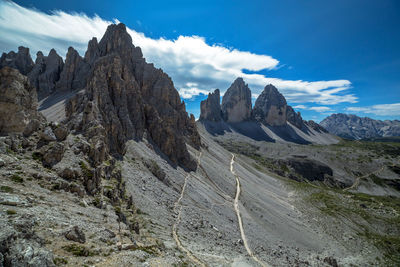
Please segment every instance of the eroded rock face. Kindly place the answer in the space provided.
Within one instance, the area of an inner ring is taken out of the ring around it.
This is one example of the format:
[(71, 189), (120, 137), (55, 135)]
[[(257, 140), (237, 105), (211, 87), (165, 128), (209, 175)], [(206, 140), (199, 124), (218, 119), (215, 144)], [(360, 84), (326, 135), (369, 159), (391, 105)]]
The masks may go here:
[(222, 117), (221, 114), (220, 97), (220, 93), (219, 89), (216, 89), (213, 93), (209, 93), (208, 98), (205, 100), (201, 101), (200, 105), (201, 109), (200, 120), (214, 121), (215, 122), (221, 121)]
[(329, 132), (323, 127), (314, 121), (312, 120), (308, 120), (310, 121), (304, 121), (306, 125), (307, 125), (311, 128), (318, 132), (322, 132), (327, 133)]
[(297, 114), (291, 106), (287, 106), (287, 121), (291, 123), (293, 125), (300, 129), (304, 129), (302, 128), (305, 126), (302, 118), (300, 112), (297, 112)]
[(281, 126), (286, 124), (287, 116), (287, 104), (286, 100), (282, 94), (271, 84), (268, 84), (264, 89), (257, 99), (253, 111), (253, 118), (258, 121), (265, 124), (272, 126)]
[[(86, 60), (92, 64), (91, 72), (87, 74), (87, 84), (85, 92), (77, 95), (67, 102), (66, 114), (71, 127), (84, 131), (89, 138), (95, 143), (104, 143), (108, 152), (115, 154), (124, 154), (124, 143), (129, 139), (140, 139), (146, 134), (173, 163), (181, 165), (193, 170), (196, 165), (187, 151), (185, 141), (190, 142), (194, 147), (198, 148), (200, 144), (200, 138), (196, 128), (194, 117), (189, 118), (186, 112), (184, 103), (180, 99), (179, 95), (170, 78), (161, 69), (157, 69), (151, 64), (146, 63), (140, 48), (133, 45), (132, 40), (123, 24), (110, 25), (98, 45), (96, 40), (92, 40), (89, 44), (89, 49), (85, 56)], [(71, 65), (80, 65), (81, 59), (76, 59)], [(68, 73), (67, 59), (63, 72)], [(75, 53), (71, 49), (71, 54)]]
[(222, 111), (224, 120), (228, 122), (239, 122), (247, 120), (251, 117), (251, 92), (247, 85), (244, 82), (242, 78), (237, 78), (224, 94), (222, 101)]
[(23, 133), (28, 127), (30, 133), (41, 127), (45, 120), (41, 114), (37, 110), (37, 97), (35, 88), (31, 86), (27, 77), (20, 74), (18, 70), (7, 67), (5, 67), (0, 70), (0, 134), (19, 133)]
[(16, 54), (13, 50), (7, 54), (3, 53), (0, 59), (0, 68), (7, 66), (18, 70), (24, 75), (27, 75), (32, 69), (34, 65), (34, 64), (29, 52), (29, 48), (26, 48), (22, 46), (20, 46), (19, 48), (18, 46), (18, 51)]
[(80, 89), (84, 88), (86, 84), (87, 75), (89, 74), (90, 68), (89, 64), (85, 61), (73, 47), (69, 47), (66, 58), (64, 66), (60, 74), (60, 78), (57, 82), (56, 86), (56, 90), (60, 91), (64, 91)]
[(33, 69), (29, 72), (28, 76), (30, 80), (32, 85), (37, 88), (38, 96), (39, 100), (47, 96), (52, 93), (55, 89), (56, 83), (59, 80), (64, 64), (63, 60), (57, 53), (53, 48), (51, 50), (46, 58), (40, 50), (37, 54), (37, 57)]

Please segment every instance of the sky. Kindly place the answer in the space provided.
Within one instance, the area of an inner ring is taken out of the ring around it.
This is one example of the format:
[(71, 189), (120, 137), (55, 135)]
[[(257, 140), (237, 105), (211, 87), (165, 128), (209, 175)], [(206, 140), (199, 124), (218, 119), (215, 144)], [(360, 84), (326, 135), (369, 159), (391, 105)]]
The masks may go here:
[(304, 119), (319, 121), (333, 113), (348, 113), (379, 119), (400, 119), (400, 0), (345, 0), (325, 1), (315, 0), (245, 1), (227, 0), (179, 1), (137, 1), (133, 0), (113, 1), (65, 1), (43, 0), (10, 1), (0, 0), (0, 52), (16, 51), (20, 45), (29, 47), (34, 60), (39, 50), (46, 54), (53, 48), (64, 58), (69, 46), (74, 46), (82, 56), (87, 48), (87, 42), (94, 36), (100, 39), (104, 33), (108, 24), (123, 22), (131, 35), (135, 46), (140, 46), (147, 61), (164, 70), (172, 79), (186, 105), (187, 111), (199, 117), (201, 100), (205, 99), (208, 93), (218, 88), (224, 93), (236, 77), (242, 77), (252, 90), (253, 102), (267, 84), (274, 84), (296, 111), (300, 111)]

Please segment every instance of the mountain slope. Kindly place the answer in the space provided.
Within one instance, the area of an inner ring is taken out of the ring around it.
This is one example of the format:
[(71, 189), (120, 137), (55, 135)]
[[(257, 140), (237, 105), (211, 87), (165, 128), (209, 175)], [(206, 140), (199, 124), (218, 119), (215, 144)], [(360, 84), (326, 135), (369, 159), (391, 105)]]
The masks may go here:
[(329, 116), (319, 123), (320, 125), (326, 129), (331, 133), (347, 139), (363, 139), (368, 138), (381, 137), (400, 136), (400, 121), (396, 120), (393, 121), (387, 120), (384, 121), (376, 120), (366, 117), (359, 117), (355, 115), (338, 113), (339, 114), (333, 114)]

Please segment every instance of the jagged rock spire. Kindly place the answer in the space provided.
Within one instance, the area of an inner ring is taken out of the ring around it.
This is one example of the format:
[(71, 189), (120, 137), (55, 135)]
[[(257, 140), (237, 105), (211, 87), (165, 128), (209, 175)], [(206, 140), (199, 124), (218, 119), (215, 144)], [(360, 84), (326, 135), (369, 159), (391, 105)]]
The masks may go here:
[(237, 78), (228, 89), (225, 93), (222, 100), (222, 111), (224, 120), (230, 122), (239, 122), (247, 120), (251, 117), (251, 92), (247, 84), (245, 84), (243, 78)]

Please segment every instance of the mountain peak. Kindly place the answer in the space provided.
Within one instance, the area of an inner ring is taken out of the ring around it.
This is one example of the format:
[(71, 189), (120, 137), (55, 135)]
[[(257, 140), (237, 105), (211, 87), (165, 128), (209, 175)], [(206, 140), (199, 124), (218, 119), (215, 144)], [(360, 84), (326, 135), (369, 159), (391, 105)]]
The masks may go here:
[(234, 81), (225, 93), (222, 100), (222, 111), (224, 119), (229, 122), (237, 122), (244, 121), (250, 118), (251, 114), (251, 92), (248, 86), (243, 79), (239, 77)]

